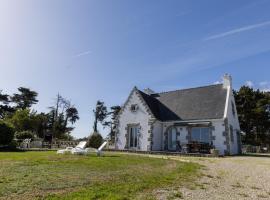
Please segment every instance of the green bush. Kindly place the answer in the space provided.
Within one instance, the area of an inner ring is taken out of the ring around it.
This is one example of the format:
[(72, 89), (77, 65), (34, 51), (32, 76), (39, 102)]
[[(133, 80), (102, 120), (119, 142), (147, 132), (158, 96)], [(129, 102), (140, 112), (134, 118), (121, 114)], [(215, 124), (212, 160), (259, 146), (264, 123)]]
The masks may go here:
[(29, 131), (22, 131), (20, 132), (16, 132), (15, 135), (16, 138), (21, 140), (26, 139), (33, 139), (34, 137), (34, 136), (33, 132)]
[(11, 143), (14, 137), (14, 130), (12, 126), (7, 123), (6, 123), (2, 121), (0, 121), (0, 145), (7, 145)]
[(101, 135), (99, 133), (95, 132), (91, 135), (90, 136), (88, 143), (88, 146), (94, 148), (99, 148), (101, 145), (103, 141), (103, 139)]

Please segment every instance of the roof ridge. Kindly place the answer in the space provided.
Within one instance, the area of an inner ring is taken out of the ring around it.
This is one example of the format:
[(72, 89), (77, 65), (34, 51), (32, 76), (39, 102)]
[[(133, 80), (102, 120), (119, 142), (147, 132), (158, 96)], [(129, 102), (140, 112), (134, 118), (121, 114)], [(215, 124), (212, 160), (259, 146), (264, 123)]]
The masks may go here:
[[(194, 89), (198, 89), (207, 87), (211, 87), (215, 86), (224, 85), (222, 83), (220, 84), (213, 84), (204, 86), (194, 87), (189, 88), (179, 89), (169, 91), (165, 91), (152, 94), (153, 95), (157, 94), (161, 94), (173, 92), (181, 91)], [(151, 96), (150, 94), (149, 96)]]

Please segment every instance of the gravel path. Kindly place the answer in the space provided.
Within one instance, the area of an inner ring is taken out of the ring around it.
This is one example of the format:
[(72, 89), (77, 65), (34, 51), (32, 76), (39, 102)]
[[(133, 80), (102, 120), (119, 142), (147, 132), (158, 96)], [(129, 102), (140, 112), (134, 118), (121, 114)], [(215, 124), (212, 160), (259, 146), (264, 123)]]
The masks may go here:
[(171, 194), (164, 195), (160, 195), (160, 199), (180, 199), (221, 200), (225, 200), (260, 199), (270, 199), (270, 155), (267, 157), (243, 156), (222, 158), (186, 158), (184, 159), (194, 162), (198, 162), (206, 167), (202, 170), (202, 176), (193, 187), (185, 188), (181, 188), (175, 191), (170, 191)]

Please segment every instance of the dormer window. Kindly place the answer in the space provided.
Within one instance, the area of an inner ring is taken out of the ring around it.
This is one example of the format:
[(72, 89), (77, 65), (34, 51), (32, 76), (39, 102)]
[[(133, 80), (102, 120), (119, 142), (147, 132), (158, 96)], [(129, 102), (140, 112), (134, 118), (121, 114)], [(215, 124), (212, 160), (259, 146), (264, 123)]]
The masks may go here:
[(132, 112), (136, 112), (138, 109), (138, 105), (136, 104), (132, 104), (130, 108), (130, 109)]

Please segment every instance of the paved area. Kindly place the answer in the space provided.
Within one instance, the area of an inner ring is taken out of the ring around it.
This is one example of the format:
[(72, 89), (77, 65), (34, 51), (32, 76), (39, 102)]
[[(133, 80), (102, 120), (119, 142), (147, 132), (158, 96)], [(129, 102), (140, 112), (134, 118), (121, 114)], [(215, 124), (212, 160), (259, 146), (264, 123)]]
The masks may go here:
[(202, 176), (195, 185), (189, 188), (181, 188), (176, 191), (176, 197), (171, 199), (178, 199), (223, 200), (238, 200), (270, 199), (270, 155), (254, 155), (250, 156), (242, 156), (222, 158), (183, 158), (186, 160), (200, 163), (205, 166), (202, 172)]

